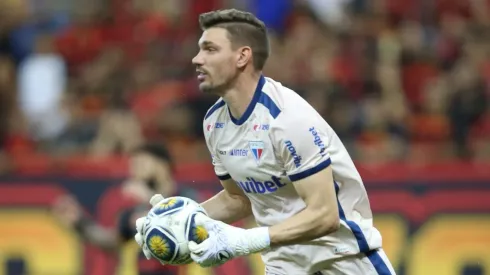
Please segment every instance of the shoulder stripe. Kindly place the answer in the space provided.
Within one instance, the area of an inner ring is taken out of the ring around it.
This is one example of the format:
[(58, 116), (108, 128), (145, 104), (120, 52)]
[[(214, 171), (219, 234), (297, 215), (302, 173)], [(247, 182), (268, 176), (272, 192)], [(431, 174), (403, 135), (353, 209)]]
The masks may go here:
[(213, 113), (225, 105), (227, 104), (223, 101), (225, 100), (220, 100), (220, 101), (211, 107), (206, 114), (204, 120), (205, 120), (210, 117)]
[(269, 112), (274, 119), (281, 113), (281, 111), (274, 101), (269, 97), (270, 96), (263, 92), (262, 92), (260, 97), (258, 103), (260, 103), (264, 106), (269, 110)]

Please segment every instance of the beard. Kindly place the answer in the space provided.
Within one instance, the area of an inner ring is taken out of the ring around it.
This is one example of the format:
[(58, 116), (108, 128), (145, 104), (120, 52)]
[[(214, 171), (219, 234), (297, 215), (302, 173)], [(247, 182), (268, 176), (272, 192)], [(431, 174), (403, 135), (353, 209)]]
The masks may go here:
[(204, 93), (211, 94), (215, 93), (216, 89), (216, 88), (213, 84), (204, 82), (202, 83), (200, 83), (199, 86), (200, 91)]
[[(205, 81), (200, 83), (199, 86), (200, 91), (207, 94), (214, 94), (222, 96), (225, 92), (233, 86), (236, 80), (238, 75), (234, 75), (230, 77), (225, 77), (221, 78), (222, 82), (220, 82), (216, 84), (212, 81), (210, 80)], [(209, 75), (208, 76), (210, 79)]]

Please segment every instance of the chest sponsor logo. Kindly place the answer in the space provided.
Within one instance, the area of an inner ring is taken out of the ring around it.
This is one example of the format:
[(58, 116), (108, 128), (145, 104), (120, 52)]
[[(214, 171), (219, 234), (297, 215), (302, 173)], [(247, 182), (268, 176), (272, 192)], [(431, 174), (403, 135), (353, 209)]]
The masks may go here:
[(311, 127), (309, 130), (310, 132), (313, 136), (314, 140), (314, 144), (320, 148), (320, 154), (322, 157), (326, 155), (326, 147), (319, 134), (314, 127)]
[(302, 158), (297, 152), (291, 141), (287, 140), (286, 142), (285, 140), (285, 144), (288, 150), (293, 158), (294, 163), (296, 168), (300, 167), (301, 165)]
[(214, 129), (220, 129), (224, 128), (224, 125), (226, 125), (222, 122), (215, 122), (217, 123), (208, 124), (206, 128), (208, 132), (212, 131)]
[(273, 176), (270, 180), (266, 181), (259, 181), (255, 179), (252, 177), (247, 177), (245, 181), (239, 181), (237, 182), (242, 189), (245, 193), (253, 193), (258, 194), (271, 193), (275, 192), (280, 188), (281, 188), (287, 185), (286, 184), (281, 182), (280, 178)]
[(253, 127), (253, 131), (265, 131), (269, 130), (269, 124), (254, 124)]
[(265, 146), (263, 141), (250, 141), (249, 143), (250, 151), (252, 152), (253, 156), (257, 163), (260, 162), (261, 159), (263, 155)]
[(232, 149), (229, 154), (231, 156), (241, 157), (245, 157), (249, 155), (248, 154), (249, 150), (247, 149)]

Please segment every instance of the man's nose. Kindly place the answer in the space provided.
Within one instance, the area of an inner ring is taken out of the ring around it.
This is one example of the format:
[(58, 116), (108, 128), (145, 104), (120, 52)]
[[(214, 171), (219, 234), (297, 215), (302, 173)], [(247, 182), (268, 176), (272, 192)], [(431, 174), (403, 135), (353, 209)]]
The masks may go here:
[(197, 65), (202, 65), (203, 63), (203, 59), (200, 53), (198, 53), (192, 60), (192, 64)]

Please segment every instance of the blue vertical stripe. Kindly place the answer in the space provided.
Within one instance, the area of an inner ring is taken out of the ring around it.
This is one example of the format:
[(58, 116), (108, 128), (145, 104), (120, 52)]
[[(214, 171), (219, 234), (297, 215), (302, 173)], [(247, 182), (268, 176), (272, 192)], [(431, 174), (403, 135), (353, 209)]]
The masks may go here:
[(347, 220), (343, 209), (338, 198), (339, 187), (337, 183), (335, 181), (335, 191), (336, 191), (339, 214), (340, 219), (344, 221), (349, 227), (353, 233), (355, 237), (361, 252), (366, 253), (370, 251), (370, 249), (366, 239), (360, 228), (355, 222)]
[(375, 268), (378, 274), (381, 275), (392, 275), (389, 268), (379, 254), (378, 250), (374, 250), (367, 252), (366, 255)]
[(370, 250), (369, 246), (365, 237), (361, 229), (355, 222), (347, 220), (343, 209), (338, 198), (339, 188), (338, 184), (334, 181), (335, 187), (335, 191), (336, 191), (339, 214), (340, 219), (344, 221), (349, 227), (353, 233), (355, 237), (361, 252), (366, 254), (366, 255), (373, 265), (375, 269), (379, 275), (392, 275), (389, 269), (379, 254), (377, 250)]

